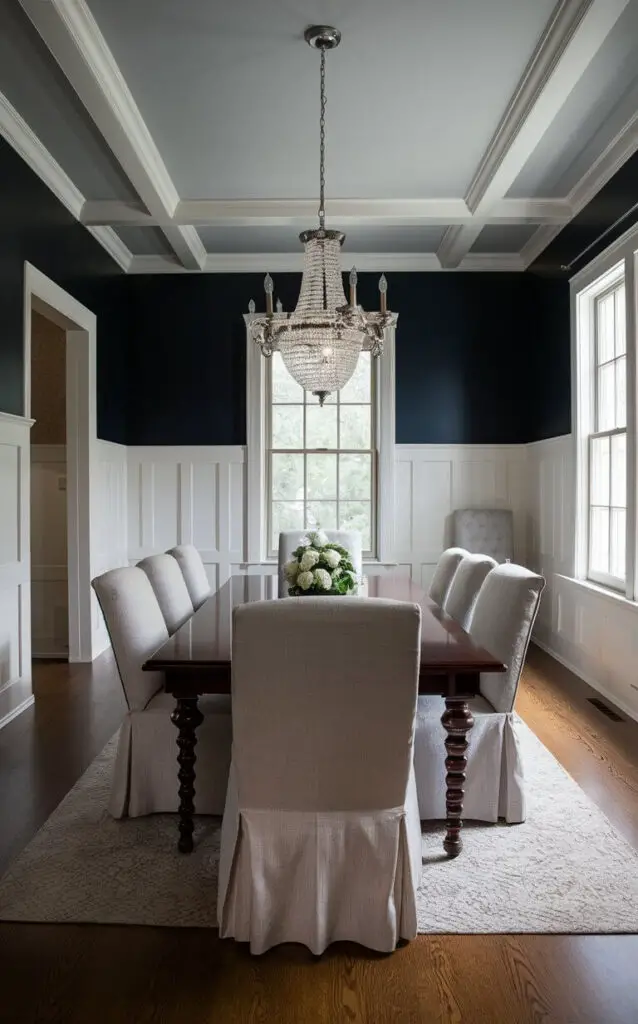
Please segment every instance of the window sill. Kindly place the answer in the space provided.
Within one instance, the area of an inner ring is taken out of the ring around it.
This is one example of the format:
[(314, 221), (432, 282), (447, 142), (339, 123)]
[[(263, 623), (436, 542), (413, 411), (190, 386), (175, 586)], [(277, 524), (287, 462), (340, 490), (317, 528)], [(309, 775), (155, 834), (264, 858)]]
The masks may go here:
[(590, 593), (608, 600), (617, 605), (622, 606), (628, 610), (638, 612), (638, 602), (628, 599), (625, 595), (588, 580), (575, 578), (556, 573), (557, 578), (581, 588)]

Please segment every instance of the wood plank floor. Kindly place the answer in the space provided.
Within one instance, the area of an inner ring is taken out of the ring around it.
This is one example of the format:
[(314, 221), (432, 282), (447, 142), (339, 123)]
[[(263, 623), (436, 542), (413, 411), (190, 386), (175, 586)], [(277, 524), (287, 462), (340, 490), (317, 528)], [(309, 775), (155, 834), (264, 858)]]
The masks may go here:
[[(389, 956), (377, 956), (354, 946), (338, 945), (317, 959), (298, 947), (281, 947), (257, 959), (231, 942), (220, 942), (211, 931), (96, 926), (0, 924), (0, 1019), (8, 1024), (114, 1022), (181, 1024), (272, 1022), (279, 1024), (385, 1024), (391, 1022), (482, 1024), (556, 1022), (591, 1024), (638, 1024), (638, 936), (424, 936)], [(35, 670), (36, 705), (0, 732), (0, 869), (18, 853), (93, 759), (120, 722), (124, 706), (109, 654), (91, 666), (41, 665)], [(517, 707), (523, 718), (631, 843), (638, 848), (638, 723), (612, 723), (586, 701), (593, 691), (536, 648), (531, 653)]]

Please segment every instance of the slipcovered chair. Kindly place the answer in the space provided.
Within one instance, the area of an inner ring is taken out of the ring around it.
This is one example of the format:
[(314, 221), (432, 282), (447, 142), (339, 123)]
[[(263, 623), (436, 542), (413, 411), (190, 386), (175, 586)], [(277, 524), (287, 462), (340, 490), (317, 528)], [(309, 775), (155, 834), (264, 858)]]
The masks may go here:
[(194, 609), (197, 610), (211, 594), (211, 590), (203, 561), (196, 547), (192, 545), (179, 545), (167, 551), (178, 563), (188, 590)]
[[(463, 818), (495, 822), (500, 816), (510, 823), (524, 822), (526, 814), (523, 767), (516, 729), (517, 719), (513, 709), (518, 686), (545, 579), (516, 564), (508, 563), (496, 567), (486, 576), (476, 602), (469, 629), (472, 638), (507, 666), (505, 673), (482, 673), (480, 679), (480, 695), (467, 701), (475, 723), (468, 735), (469, 742), (467, 776), (464, 788)], [(444, 760), (441, 755), (446, 734), (440, 721), (445, 703), (441, 697), (420, 696), (418, 703), (414, 756), (420, 815), (422, 819), (444, 819), (446, 815), (445, 797), (446, 793)]]
[(247, 604), (234, 609), (232, 668), (233, 753), (220, 851), (218, 918), (221, 936), (249, 942), (252, 953), (260, 953), (281, 942), (300, 942), (319, 955), (332, 941), (351, 940), (379, 951), (392, 951), (399, 940), (416, 936), (416, 893), (421, 871), (421, 836), (413, 769), (413, 737), (420, 655), (420, 608), (414, 604), (377, 599), (354, 599), (324, 596)]
[(453, 537), (454, 543), (462, 546), (470, 552), (490, 555), (500, 563), (513, 560), (513, 512), (508, 509), (460, 509), (453, 513)]
[[(166, 624), (149, 580), (144, 571), (136, 566), (111, 570), (93, 580), (92, 584), (101, 607), (110, 637), (128, 709), (121, 726), (108, 811), (116, 818), (137, 816), (157, 812), (176, 812), (178, 808), (177, 730), (170, 717), (175, 705), (174, 697), (163, 692), (164, 673), (142, 671), (141, 665), (168, 639)], [(199, 706), (205, 718), (197, 730), (197, 755), (196, 808), (198, 813), (222, 815), (227, 787), (231, 745), (230, 696), (210, 695), (200, 699)]]
[(428, 591), (430, 598), (442, 607), (443, 606), (454, 576), (461, 561), (468, 553), (465, 549), (458, 547), (452, 547), (444, 550), (439, 559)]
[(156, 554), (141, 560), (137, 564), (146, 574), (150, 582), (164, 619), (170, 636), (189, 618), (193, 615), (194, 609), (186, 584), (178, 563), (174, 557), (168, 554)]
[(497, 562), (489, 556), (478, 554), (467, 554), (459, 564), (443, 604), (443, 610), (460, 624), (467, 631), (478, 594), (485, 578), (492, 569), (496, 567)]
[[(279, 597), (284, 597), (288, 595), (288, 585), (283, 572), (284, 565), (292, 558), (292, 553), (298, 548), (302, 538), (308, 536), (309, 530), (303, 531), (284, 531), (279, 534), (279, 551), (278, 558), (279, 580)], [(324, 530), (329, 542), (337, 544), (349, 551), (356, 574), (360, 577), (362, 573), (362, 543), (361, 534), (357, 531)]]

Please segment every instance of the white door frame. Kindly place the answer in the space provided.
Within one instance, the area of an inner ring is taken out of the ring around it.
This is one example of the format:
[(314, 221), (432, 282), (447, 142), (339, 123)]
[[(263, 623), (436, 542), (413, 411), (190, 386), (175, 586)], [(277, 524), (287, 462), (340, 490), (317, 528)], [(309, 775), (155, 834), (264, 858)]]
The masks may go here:
[(96, 420), (96, 315), (29, 263), (24, 264), (24, 417), (31, 418), (31, 313), (34, 308), (66, 331), (67, 516), (69, 623), (69, 662), (91, 662), (94, 656), (93, 644), (91, 579), (92, 525), (96, 520), (92, 510), (94, 473), (97, 437)]

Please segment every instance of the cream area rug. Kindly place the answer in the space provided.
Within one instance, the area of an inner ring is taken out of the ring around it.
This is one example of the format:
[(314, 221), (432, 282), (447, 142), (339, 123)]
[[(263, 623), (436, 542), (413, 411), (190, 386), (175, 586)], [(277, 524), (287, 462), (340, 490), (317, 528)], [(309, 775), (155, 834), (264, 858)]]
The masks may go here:
[[(465, 826), (463, 854), (451, 861), (442, 855), (442, 825), (434, 823), (423, 833), (423, 872), (418, 897), (419, 933), (459, 933), (638, 932), (638, 855), (522, 722), (519, 726), (525, 761), (529, 811), (527, 822), (515, 826), (479, 824)], [(115, 822), (105, 811), (117, 738), (112, 739), (0, 881), (0, 919), (17, 921), (118, 923), (155, 926), (215, 927), (220, 818), (198, 818), (195, 853), (185, 856), (176, 851), (176, 818), (167, 814)]]

